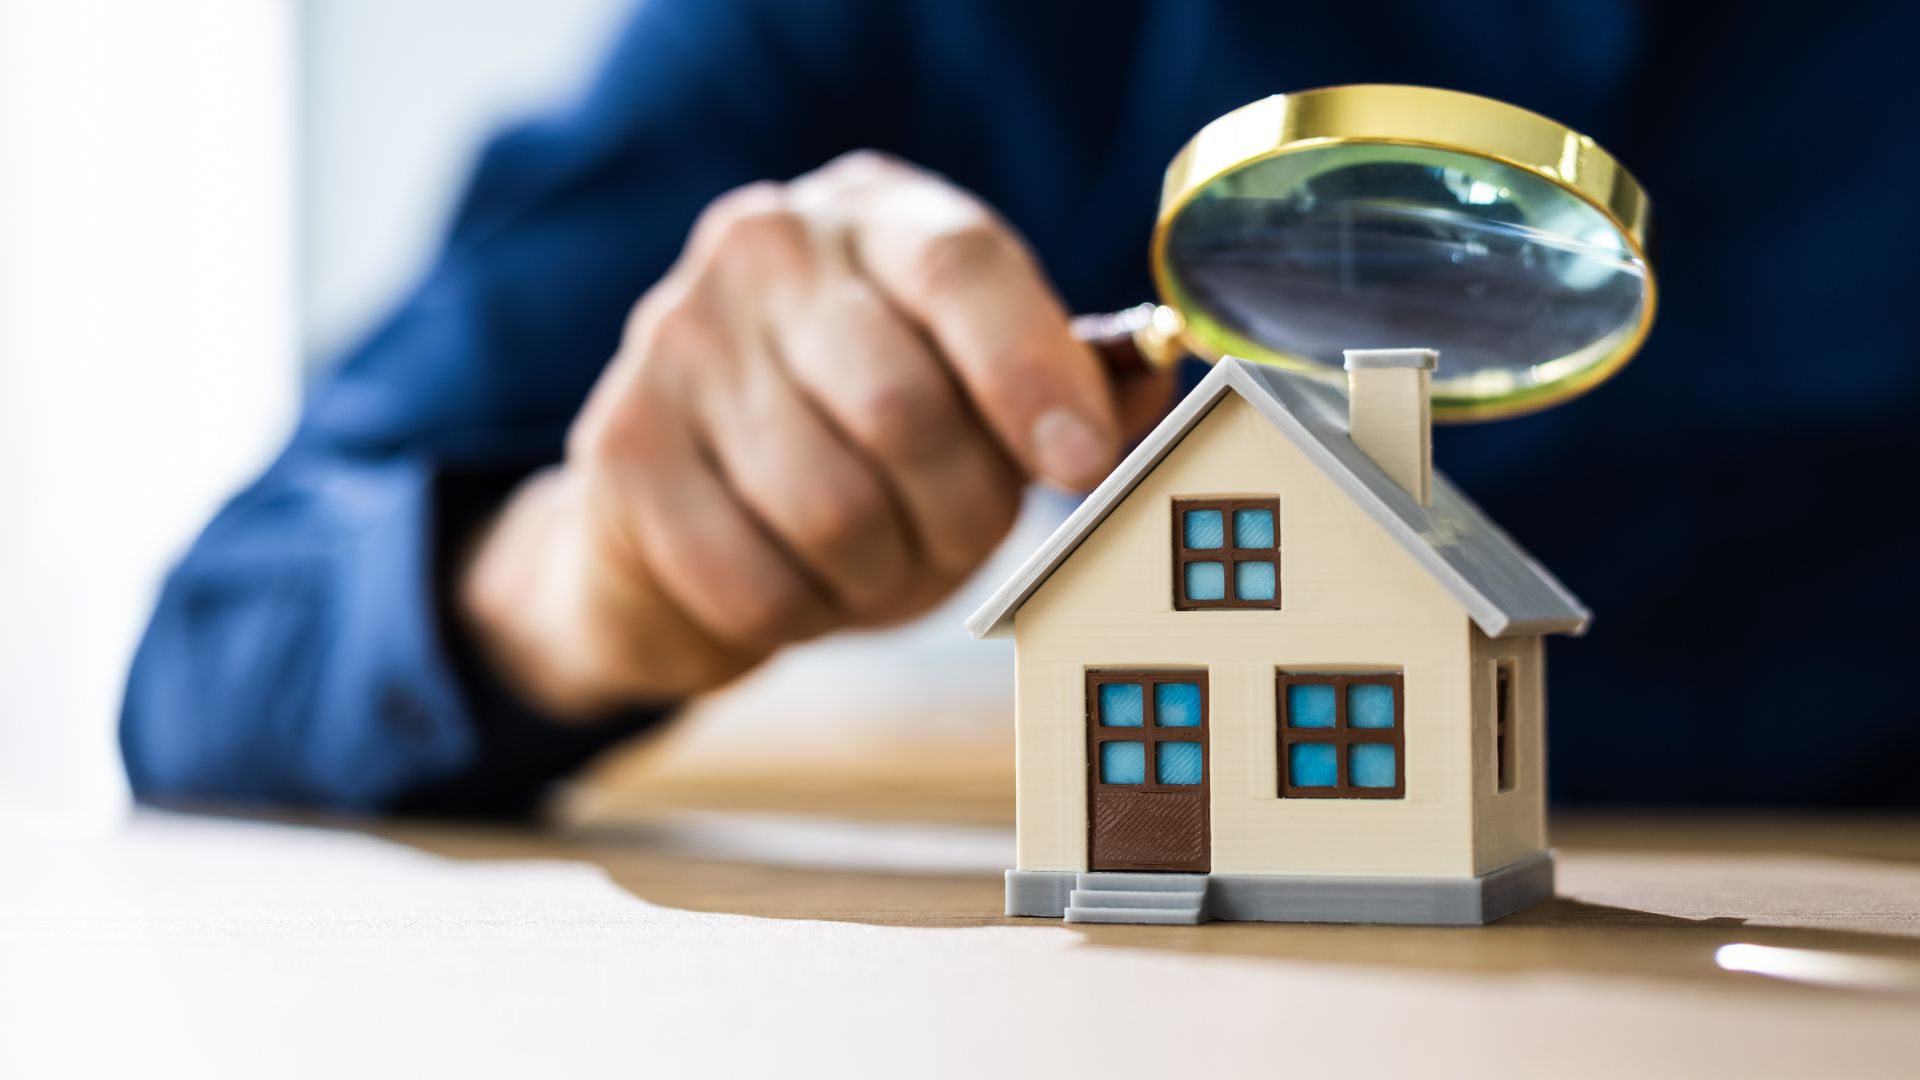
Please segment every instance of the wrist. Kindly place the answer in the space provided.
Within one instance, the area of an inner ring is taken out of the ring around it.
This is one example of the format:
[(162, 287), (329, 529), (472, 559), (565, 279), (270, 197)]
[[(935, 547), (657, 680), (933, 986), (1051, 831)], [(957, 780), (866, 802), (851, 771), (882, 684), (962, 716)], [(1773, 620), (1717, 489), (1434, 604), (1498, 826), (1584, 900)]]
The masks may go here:
[(541, 712), (564, 722), (587, 722), (617, 706), (609, 687), (599, 686), (591, 671), (555, 647), (557, 624), (553, 613), (555, 577), (560, 569), (555, 548), (560, 524), (561, 471), (549, 468), (532, 475), (515, 488), (495, 514), (477, 528), (455, 570), (455, 611), (479, 657), (500, 681)]
[(540, 711), (567, 725), (590, 723), (635, 706), (668, 702), (710, 689), (750, 668), (760, 658), (735, 655), (715, 645), (654, 588), (645, 567), (630, 553), (613, 553), (596, 525), (587, 490), (576, 471), (557, 465), (529, 477), (476, 533), (457, 571), (457, 610), (482, 659), (502, 682)]

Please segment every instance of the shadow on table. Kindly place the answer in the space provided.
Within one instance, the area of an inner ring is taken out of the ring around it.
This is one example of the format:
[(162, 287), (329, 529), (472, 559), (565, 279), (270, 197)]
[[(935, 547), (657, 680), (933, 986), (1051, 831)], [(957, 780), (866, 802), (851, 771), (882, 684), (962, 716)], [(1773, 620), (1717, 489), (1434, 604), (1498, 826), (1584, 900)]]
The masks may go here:
[[(1860, 954), (1920, 964), (1920, 937), (1861, 929), (1757, 926), (1737, 916), (1689, 918), (1588, 902), (1561, 896), (1483, 928), (1214, 923), (1199, 927), (1073, 926), (1091, 947), (1145, 949), (1318, 963), (1480, 973), (1580, 972), (1725, 982), (1731, 976), (1714, 962), (1717, 949), (1737, 943)], [(380, 830), (391, 839), (443, 856), (458, 858), (575, 858), (598, 864), (629, 893), (656, 905), (703, 912), (911, 927), (1013, 926), (1062, 933), (1059, 921), (1003, 917), (1001, 874), (985, 865), (943, 870), (935, 862), (907, 870), (784, 851), (777, 858), (716, 844), (705, 850), (676, 825), (632, 821), (545, 834), (417, 825)], [(1581, 826), (1568, 830), (1583, 846), (1566, 852), (1577, 861), (1590, 844), (1612, 862), (1636, 851), (1638, 830)], [(1904, 875), (1907, 868), (1853, 857), (1827, 857), (1814, 830), (1802, 830), (1788, 855), (1823, 854), (1823, 865)], [(1693, 853), (1736, 859), (1784, 854), (1758, 848), (1728, 856), (1727, 847), (1743, 847), (1700, 827)], [(1643, 855), (1665, 861), (1684, 853), (1656, 828)], [(1891, 920), (1920, 918), (1920, 897), (1903, 913), (1886, 913)], [(1849, 917), (1827, 911), (1828, 922)]]

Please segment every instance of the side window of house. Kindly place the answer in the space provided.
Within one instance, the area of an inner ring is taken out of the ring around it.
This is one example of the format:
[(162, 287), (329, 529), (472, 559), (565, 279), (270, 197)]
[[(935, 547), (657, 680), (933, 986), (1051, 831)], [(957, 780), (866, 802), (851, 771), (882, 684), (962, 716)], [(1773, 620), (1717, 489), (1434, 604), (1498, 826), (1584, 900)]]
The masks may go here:
[(1494, 750), (1496, 791), (1504, 793), (1514, 789), (1516, 778), (1515, 751), (1517, 740), (1514, 724), (1513, 694), (1514, 688), (1513, 661), (1501, 660), (1494, 663), (1494, 689), (1493, 698), (1495, 746)]
[(1404, 720), (1402, 675), (1396, 672), (1373, 674), (1280, 673), (1277, 681), (1280, 793), (1284, 798), (1398, 798), (1404, 795)]
[(1233, 609), (1280, 609), (1278, 499), (1263, 499), (1183, 499), (1174, 501), (1174, 607), (1178, 610)]

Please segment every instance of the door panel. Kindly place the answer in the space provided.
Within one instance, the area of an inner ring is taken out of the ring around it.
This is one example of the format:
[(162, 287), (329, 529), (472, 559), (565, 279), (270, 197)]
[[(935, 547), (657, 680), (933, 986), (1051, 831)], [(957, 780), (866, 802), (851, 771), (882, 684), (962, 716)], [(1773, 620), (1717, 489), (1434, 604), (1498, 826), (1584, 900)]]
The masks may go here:
[(1211, 763), (1207, 754), (1209, 706), (1205, 671), (1088, 671), (1087, 679), (1089, 866), (1096, 870), (1206, 871), (1210, 868), (1209, 801)]
[(1090, 864), (1095, 869), (1206, 869), (1207, 810), (1202, 800), (1182, 794), (1118, 792), (1098, 793)]

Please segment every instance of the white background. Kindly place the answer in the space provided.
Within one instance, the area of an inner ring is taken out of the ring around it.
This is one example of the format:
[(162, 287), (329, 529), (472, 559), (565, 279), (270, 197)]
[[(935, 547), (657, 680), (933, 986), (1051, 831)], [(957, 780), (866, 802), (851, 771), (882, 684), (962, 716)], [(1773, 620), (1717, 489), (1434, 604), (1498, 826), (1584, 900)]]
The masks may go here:
[(292, 264), (291, 21), (282, 5), (241, 0), (172, 0), (160, 5), (92, 0), (0, 0), (0, 800), (93, 812), (115, 808), (123, 791), (111, 734), (121, 672), (153, 595), (159, 569), (283, 434), (295, 403), (296, 371)]
[(125, 800), (113, 733), (124, 670), (164, 572), (215, 508), (279, 447), (296, 410), (302, 354), (324, 359), (365, 328), (428, 258), (477, 140), (500, 120), (568, 89), (591, 69), (624, 0), (309, 0), (165, 0), (0, 0), (0, 804), (110, 816)]

